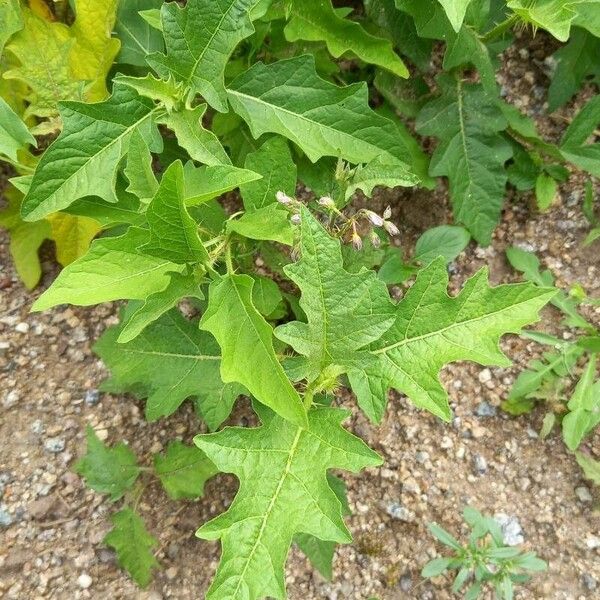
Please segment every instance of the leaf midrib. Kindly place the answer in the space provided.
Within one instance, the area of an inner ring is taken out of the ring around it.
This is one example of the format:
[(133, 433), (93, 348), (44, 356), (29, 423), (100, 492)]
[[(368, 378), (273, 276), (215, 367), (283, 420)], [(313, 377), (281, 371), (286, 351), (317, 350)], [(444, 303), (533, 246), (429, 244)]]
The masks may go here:
[[(61, 185), (57, 188), (31, 211), (29, 212), (27, 216), (35, 215), (41, 205), (48, 203), (49, 199), (55, 199), (58, 194), (67, 186), (70, 181), (84, 170), (88, 168), (90, 163), (106, 152), (110, 148), (115, 144), (122, 141), (127, 135), (131, 133), (161, 108), (157, 105), (141, 118), (136, 121), (135, 123), (128, 127), (106, 145), (101, 148), (98, 152), (88, 157), (85, 162), (66, 178), (62, 181)], [(101, 121), (116, 125), (116, 122), (98, 119), (96, 122)]]
[(302, 429), (298, 426), (294, 439), (290, 448), (288, 457), (285, 468), (280, 479), (273, 495), (262, 518), (262, 522), (254, 543), (238, 579), (238, 582), (234, 591), (232, 597), (236, 598), (240, 589), (241, 584), (245, 581), (245, 576), (254, 555), (260, 543), (268, 522), (271, 513), (279, 496), (284, 483), (291, 471), (292, 463), (295, 456), (302, 433)]
[[(395, 156), (389, 151), (374, 145), (364, 140), (338, 129), (335, 129), (329, 125), (323, 124), (318, 121), (309, 119), (302, 114), (284, 108), (275, 104), (267, 102), (256, 96), (252, 96), (227, 87), (227, 93), (236, 96), (250, 100), (270, 108), (275, 112), (279, 111), (310, 124), (315, 125), (324, 130), (349, 139), (353, 143), (359, 142), (377, 151), (381, 155), (389, 156), (393, 162), (404, 164), (399, 158)], [(333, 154), (327, 154), (319, 153), (319, 156), (333, 156)], [(332, 143), (328, 142), (329, 146)]]
[(490, 318), (501, 314), (507, 311), (511, 311), (520, 306), (529, 303), (536, 298), (527, 298), (523, 300), (494, 312), (488, 313), (484, 315), (456, 322), (435, 331), (427, 333), (422, 335), (409, 338), (405, 338), (395, 343), (379, 349), (370, 351), (374, 354), (382, 354), (395, 349), (396, 348), (422, 340), (429, 337), (438, 336), (459, 326), (465, 326), (472, 323)]

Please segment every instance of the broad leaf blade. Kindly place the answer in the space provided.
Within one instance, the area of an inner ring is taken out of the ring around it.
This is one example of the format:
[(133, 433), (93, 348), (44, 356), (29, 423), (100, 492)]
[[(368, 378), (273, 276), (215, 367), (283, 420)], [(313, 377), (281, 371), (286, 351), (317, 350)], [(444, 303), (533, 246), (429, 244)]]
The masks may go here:
[(87, 254), (69, 265), (59, 274), (49, 289), (44, 292), (33, 305), (32, 310), (41, 311), (56, 305), (68, 303), (84, 306), (120, 299), (144, 299), (153, 293), (164, 289), (169, 282), (167, 272), (180, 270), (182, 267), (167, 260), (158, 258), (141, 253), (138, 248), (148, 240), (148, 231), (135, 227), (130, 227), (124, 235), (117, 237), (102, 238), (93, 242)]
[(117, 20), (115, 26), (115, 32), (121, 42), (121, 49), (115, 61), (142, 67), (146, 66), (146, 57), (150, 54), (162, 51), (164, 47), (163, 37), (160, 32), (149, 25), (139, 12), (145, 10), (159, 9), (163, 3), (163, 0), (128, 0), (119, 4)]
[(492, 288), (488, 285), (486, 269), (482, 269), (468, 281), (456, 297), (447, 296), (448, 276), (444, 261), (441, 257), (419, 272), (416, 281), (396, 308), (396, 322), (369, 349), (377, 358), (377, 364), (349, 374), (352, 387), (356, 394), (360, 405), (371, 419), (379, 422), (385, 410), (388, 388), (394, 388), (406, 394), (416, 406), (426, 409), (447, 421), (451, 416), (446, 393), (439, 380), (438, 373), (445, 364), (459, 360), (471, 360), (484, 365), (507, 365), (511, 363), (498, 347), (498, 340), (504, 333), (516, 333), (525, 325), (538, 320), (538, 312), (556, 292), (529, 284), (504, 285)]
[(228, 511), (198, 529), (197, 535), (205, 539), (221, 539), (222, 553), (219, 570), (207, 594), (207, 600), (234, 599), (257, 600), (268, 596), (279, 599), (286, 597), (283, 568), (295, 533), (302, 532), (330, 541), (346, 543), (352, 540), (342, 518), (340, 502), (329, 486), (326, 475), (329, 468), (340, 468), (356, 472), (363, 468), (380, 464), (382, 460), (360, 440), (343, 429), (340, 424), (349, 415), (346, 411), (328, 408), (317, 408), (309, 411), (308, 427), (300, 428), (265, 410), (261, 410), (263, 426), (258, 428), (228, 428), (216, 434), (197, 436), (195, 442), (221, 471), (234, 473), (240, 479), (240, 489)]
[(292, 422), (302, 426), (306, 424), (306, 413), (299, 395), (289, 381), (273, 349), (272, 328), (257, 311), (252, 301), (253, 279), (247, 275), (238, 275), (228, 274), (212, 282), (209, 289), (209, 305), (200, 322), (201, 328), (212, 333), (221, 347), (222, 354), (221, 375), (224, 382), (237, 382), (243, 385), (261, 402)]
[(146, 587), (152, 579), (152, 570), (160, 565), (155, 558), (152, 550), (159, 542), (151, 535), (147, 531), (143, 521), (132, 509), (126, 507), (111, 517), (113, 528), (104, 538), (104, 543), (115, 549), (119, 566), (126, 570), (139, 586)]
[(332, 238), (311, 214), (308, 209), (303, 208), (301, 212), (301, 237), (299, 261), (284, 268), (285, 272), (301, 290), (300, 306), (307, 317), (307, 323), (296, 321), (279, 326), (276, 330), (277, 337), (292, 346), (296, 352), (306, 357), (308, 379), (313, 380), (330, 367), (343, 370), (358, 368), (371, 358), (363, 349), (382, 335), (394, 323), (394, 306), (390, 300), (386, 285), (371, 271), (363, 270), (357, 273), (350, 273), (344, 269), (339, 239)]
[(149, 228), (149, 241), (140, 248), (141, 252), (179, 264), (190, 263), (201, 263), (208, 260), (208, 254), (198, 234), (198, 226), (187, 210), (185, 203), (184, 174), (183, 166), (180, 161), (175, 161), (167, 169), (163, 175), (156, 193), (150, 203), (146, 212)]
[(264, 142), (257, 151), (247, 154), (244, 164), (244, 168), (259, 174), (262, 178), (241, 185), (240, 190), (246, 211), (259, 209), (276, 202), (276, 194), (279, 190), (290, 196), (295, 196), (297, 173), (296, 166), (292, 158), (288, 143), (280, 137), (271, 137)]
[(154, 455), (154, 468), (156, 473), (169, 497), (175, 500), (184, 499), (195, 499), (203, 495), (205, 482), (218, 472), (214, 465), (198, 447), (188, 446), (178, 441), (171, 441), (165, 453)]
[(213, 132), (204, 128), (202, 124), (202, 118), (206, 110), (206, 104), (201, 104), (192, 109), (183, 109), (169, 113), (164, 118), (165, 125), (174, 131), (180, 146), (186, 150), (192, 159), (207, 165), (229, 165), (231, 161), (220, 142)]
[(147, 397), (146, 416), (151, 421), (172, 414), (187, 397), (199, 397), (201, 406), (206, 402), (218, 401), (220, 405), (210, 409), (214, 418), (208, 423), (211, 429), (215, 428), (227, 417), (236, 398), (241, 393), (240, 386), (224, 385), (219, 374), (220, 358), (218, 345), (210, 335), (198, 329), (197, 324), (186, 320), (177, 310), (173, 309), (145, 328), (138, 336), (126, 343), (117, 343), (124, 325), (109, 328), (95, 345), (95, 350), (111, 371), (111, 377), (102, 386), (113, 392), (133, 391), (139, 397)]
[(5, 155), (14, 161), (17, 161), (17, 151), (25, 148), (29, 145), (37, 146), (37, 142), (28, 130), (26, 125), (12, 109), (3, 98), (0, 97), (0, 153)]
[(312, 42), (324, 41), (330, 53), (337, 58), (348, 52), (352, 52), (362, 60), (367, 63), (381, 66), (400, 77), (408, 77), (408, 70), (400, 58), (394, 51), (390, 41), (370, 34), (358, 23), (339, 16), (332, 6), (330, 0), (317, 0), (308, 2), (304, 0), (293, 0), (290, 13), (290, 19), (285, 28), (284, 32), (288, 41), (294, 42), (300, 40), (304, 40)]
[(430, 175), (442, 175), (449, 178), (453, 210), (456, 220), (465, 224), (478, 242), (484, 245), (490, 244), (492, 233), (499, 219), (503, 203), (507, 177), (504, 164), (513, 155), (510, 146), (499, 133), (507, 127), (507, 122), (494, 99), (478, 84), (468, 84), (445, 76), (440, 79), (442, 96), (425, 105), (417, 119), (417, 128), (420, 133), (437, 137), (441, 140), (433, 155), (430, 167)]
[(86, 430), (87, 446), (86, 455), (75, 465), (75, 470), (86, 479), (86, 484), (95, 491), (109, 495), (112, 502), (120, 499), (134, 484), (140, 472), (135, 455), (127, 445), (122, 442), (111, 448), (107, 447), (97, 436), (92, 427), (88, 425)]
[(221, 112), (228, 112), (224, 84), (224, 73), (226, 65), (236, 46), (255, 31), (251, 21), (251, 12), (262, 0), (190, 0), (183, 9), (175, 2), (164, 3), (161, 9), (161, 22), (166, 44), (166, 54), (158, 53), (151, 55), (147, 61), (163, 79), (173, 75), (195, 94), (201, 94), (210, 106)]
[(92, 104), (65, 102), (60, 106), (64, 127), (59, 137), (44, 153), (34, 174), (30, 189), (23, 202), (22, 213), (26, 220), (35, 220), (67, 207), (76, 200), (85, 196), (98, 196), (109, 201), (116, 201), (114, 189), (118, 163), (125, 154), (132, 135), (136, 130), (146, 139), (153, 139), (154, 129), (152, 118), (154, 111), (152, 103), (136, 94), (133, 90), (117, 85), (112, 96), (107, 102)]
[(310, 56), (300, 56), (268, 65), (257, 63), (230, 84), (227, 93), (233, 109), (248, 123), (255, 139), (267, 132), (277, 133), (295, 142), (313, 162), (324, 156), (340, 157), (355, 164), (367, 162), (381, 155), (391, 163), (410, 162), (410, 153), (398, 138), (394, 124), (373, 112), (368, 105), (367, 85), (358, 84), (340, 88), (317, 76), (314, 58)]

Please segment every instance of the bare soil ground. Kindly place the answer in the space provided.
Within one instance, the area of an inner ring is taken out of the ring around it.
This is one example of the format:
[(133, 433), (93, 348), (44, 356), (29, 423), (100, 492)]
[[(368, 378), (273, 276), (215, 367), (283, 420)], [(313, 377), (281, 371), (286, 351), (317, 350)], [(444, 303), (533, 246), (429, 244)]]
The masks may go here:
[[(107, 372), (91, 350), (92, 343), (116, 318), (117, 304), (91, 308), (58, 308), (43, 314), (28, 313), (37, 292), (28, 293), (17, 279), (10, 260), (7, 234), (0, 233), (0, 489), (0, 596), (13, 600), (64, 599), (158, 600), (202, 598), (218, 561), (219, 544), (194, 538), (196, 527), (225, 508), (235, 493), (236, 481), (220, 475), (207, 484), (205, 497), (197, 502), (171, 502), (157, 485), (150, 485), (139, 508), (150, 529), (161, 543), (156, 555), (163, 567), (147, 590), (141, 592), (117, 566), (113, 553), (102, 545), (114, 506), (103, 497), (86, 489), (72, 467), (84, 450), (84, 428), (89, 422), (110, 444), (125, 439), (145, 462), (175, 436), (189, 442), (202, 428), (188, 404), (173, 417), (149, 425), (142, 420), (143, 405), (129, 396), (94, 394)], [(422, 566), (440, 550), (426, 530), (426, 523), (435, 520), (457, 535), (466, 534), (459, 515), (466, 504), (489, 514), (503, 513), (519, 521), (526, 549), (532, 549), (549, 562), (549, 571), (537, 577), (516, 595), (521, 599), (591, 600), (600, 596), (600, 494), (582, 479), (579, 467), (556, 433), (544, 441), (538, 438), (544, 407), (516, 420), (497, 409), (519, 371), (540, 351), (534, 344), (509, 335), (501, 345), (515, 363), (513, 368), (487, 370), (472, 364), (456, 363), (442, 373), (456, 416), (451, 426), (415, 409), (402, 397), (394, 396), (382, 426), (373, 426), (356, 410), (347, 425), (385, 458), (385, 466), (346, 479), (353, 515), (347, 519), (355, 542), (336, 551), (332, 583), (315, 574), (300, 552), (293, 550), (286, 573), (291, 600), (344, 599), (451, 599), (447, 578), (424, 583), (419, 574)], [(547, 214), (537, 215), (528, 196), (509, 195), (501, 224), (489, 249), (470, 246), (451, 267), (452, 291), (456, 291), (468, 276), (487, 263), (494, 283), (518, 280), (504, 259), (504, 249), (513, 244), (537, 251), (562, 287), (579, 283), (593, 296), (600, 297), (600, 242), (586, 249), (580, 245), (588, 229), (581, 212), (584, 180), (577, 175), (560, 188), (560, 198)], [(499, 80), (507, 97), (535, 116), (540, 114), (548, 81), (543, 72), (546, 45), (528, 37), (506, 56)], [(442, 184), (436, 192), (395, 190), (383, 191), (376, 202), (392, 204), (407, 251), (424, 228), (450, 221), (446, 191)], [(560, 134), (574, 109), (569, 105), (558, 118), (538, 117), (542, 131), (553, 139)], [(549, 307), (539, 327), (563, 335), (558, 313)], [(229, 423), (247, 424), (248, 406), (240, 402)], [(46, 256), (42, 289), (48, 285), (56, 271), (50, 255)], [(585, 441), (586, 450), (600, 457), (600, 434)], [(340, 394), (339, 402), (356, 409), (349, 394)], [(91, 576), (91, 586), (83, 589), (81, 575)], [(599, 309), (586, 315), (600, 324)], [(493, 416), (479, 416), (483, 402), (488, 410)], [(588, 89), (574, 103), (579, 106)]]

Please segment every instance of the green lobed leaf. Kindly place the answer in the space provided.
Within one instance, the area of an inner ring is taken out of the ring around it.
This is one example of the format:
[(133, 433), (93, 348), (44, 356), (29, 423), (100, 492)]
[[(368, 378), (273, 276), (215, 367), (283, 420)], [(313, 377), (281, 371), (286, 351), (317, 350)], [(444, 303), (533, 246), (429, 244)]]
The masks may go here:
[(280, 191), (293, 197), (296, 190), (297, 170), (286, 140), (277, 136), (272, 136), (264, 141), (257, 151), (248, 153), (245, 159), (244, 168), (248, 170), (259, 174), (262, 178), (240, 185), (240, 190), (246, 212), (259, 209), (276, 202), (276, 193)]
[(115, 60), (119, 63), (124, 63), (141, 67), (146, 67), (146, 57), (153, 53), (162, 51), (164, 47), (163, 38), (159, 31), (150, 26), (146, 20), (139, 13), (139, 11), (157, 9), (163, 4), (163, 0), (129, 0), (119, 3), (119, 5), (114, 31), (121, 42), (120, 52)]
[(587, 171), (596, 177), (600, 177), (600, 142), (586, 144), (587, 140), (593, 133), (600, 122), (600, 96), (593, 96), (577, 114), (567, 129), (561, 141), (560, 150), (563, 156), (578, 167)]
[(154, 455), (154, 469), (169, 497), (175, 500), (184, 499), (195, 499), (204, 495), (204, 483), (218, 472), (215, 466), (206, 456), (203, 451), (195, 446), (188, 446), (178, 441), (171, 441), (168, 445), (165, 453)]
[[(443, 41), (446, 46), (442, 67), (446, 71), (471, 64), (475, 66), (479, 72), (481, 82), (484, 88), (491, 94), (495, 96), (497, 87), (495, 77), (495, 68), (490, 50), (477, 33), (482, 27), (482, 23), (475, 19), (466, 19), (458, 31), (455, 30), (439, 0), (395, 0), (396, 6), (402, 11), (412, 16), (418, 35), (422, 38), (434, 39)], [(489, 6), (489, 4), (479, 2), (471, 6)]]
[(190, 157), (194, 160), (207, 165), (228, 165), (232, 162), (214, 133), (204, 128), (202, 124), (202, 119), (206, 111), (206, 104), (201, 104), (192, 109), (183, 109), (171, 112), (164, 116), (162, 120), (167, 127), (173, 130), (177, 138), (179, 145), (187, 151)]
[(223, 194), (247, 183), (261, 178), (261, 175), (249, 170), (227, 165), (195, 167), (192, 163), (187, 163), (184, 168), (185, 202), (188, 207), (204, 203)]
[(152, 167), (152, 156), (146, 143), (139, 132), (135, 131), (132, 136), (130, 141), (126, 166), (123, 172), (129, 183), (126, 191), (134, 195), (142, 201), (147, 202), (154, 196), (158, 188), (158, 183)]
[(300, 426), (306, 426), (306, 413), (299, 395), (288, 379), (274, 351), (272, 338), (273, 330), (256, 309), (252, 301), (254, 281), (249, 275), (228, 274), (215, 280), (209, 285), (208, 306), (200, 321), (200, 327), (214, 335), (220, 345), (222, 354), (221, 375), (224, 382), (238, 382), (248, 389), (253, 396), (285, 418)]
[(256, 600), (268, 597), (285, 599), (284, 565), (294, 534), (301, 532), (334, 542), (348, 543), (351, 539), (342, 517), (341, 504), (327, 481), (327, 469), (338, 468), (356, 472), (363, 468), (380, 464), (382, 460), (360, 440), (342, 428), (340, 423), (349, 415), (347, 411), (323, 407), (311, 409), (308, 414), (308, 426), (300, 428), (266, 410), (261, 410), (262, 426), (257, 428), (227, 428), (215, 434), (197, 436), (194, 441), (216, 465), (219, 470), (235, 474), (240, 481), (240, 488), (229, 509), (200, 528), (196, 534), (203, 539), (221, 539), (222, 547), (221, 563), (206, 596), (207, 600), (235, 599)]
[(97, 436), (93, 428), (88, 425), (86, 429), (87, 449), (86, 454), (75, 464), (75, 471), (84, 477), (88, 486), (98, 492), (108, 494), (113, 502), (121, 498), (134, 484), (140, 472), (135, 454), (125, 443), (121, 442), (112, 448), (106, 446)]
[[(318, 570), (320, 574), (328, 580), (332, 580), (332, 566), (335, 550), (337, 546), (336, 542), (322, 540), (312, 535), (304, 533), (299, 533), (294, 536), (294, 541), (302, 551), (309, 559), (313, 567)], [(346, 516), (351, 514), (347, 499), (346, 487), (344, 481), (338, 477), (327, 473), (327, 479), (330, 487), (337, 497), (342, 507), (342, 514)]]
[[(543, 28), (560, 41), (565, 42), (568, 40), (572, 23), (578, 14), (579, 4), (587, 4), (589, 3), (581, 0), (538, 0), (534, 1), (526, 0), (508, 0), (507, 7), (514, 11), (523, 21), (530, 24), (535, 28)], [(597, 4), (597, 0), (593, 0), (588, 4)]]
[(187, 297), (204, 298), (195, 276), (174, 272), (170, 274), (170, 281), (166, 288), (150, 295), (143, 301), (139, 307), (129, 313), (123, 322), (123, 326), (118, 338), (118, 343), (127, 343), (136, 337), (149, 325), (171, 309), (183, 298)]
[[(394, 0), (368, 0), (364, 4), (368, 16), (393, 43), (401, 42), (401, 53), (406, 56), (417, 66), (420, 71), (427, 71), (430, 66), (430, 59), (432, 47), (431, 41), (418, 35), (413, 18), (397, 9)], [(393, 76), (388, 70), (385, 75)]]
[(14, 161), (18, 160), (17, 155), (17, 151), (25, 148), (29, 145), (37, 146), (36, 139), (32, 136), (27, 127), (16, 113), (12, 109), (3, 98), (0, 97), (0, 154), (3, 154)]
[[(146, 398), (146, 418), (151, 421), (173, 414), (186, 398), (198, 396), (201, 412), (208, 415), (205, 420), (211, 429), (218, 427), (229, 414), (235, 400), (242, 392), (240, 386), (224, 385), (219, 373), (220, 361), (219, 348), (213, 337), (197, 328), (197, 323), (187, 320), (174, 308), (154, 321), (132, 340), (126, 343), (117, 343), (124, 325), (108, 328), (93, 348), (110, 370), (112, 375), (103, 385), (103, 389), (113, 392), (133, 391), (138, 397)], [(127, 323), (127, 312), (123, 321)]]
[(278, 242), (289, 246), (293, 245), (294, 239), (294, 231), (289, 220), (290, 216), (289, 212), (284, 208), (276, 204), (270, 204), (258, 209), (245, 212), (239, 219), (227, 221), (227, 231), (235, 232), (249, 239), (271, 241)]
[(368, 106), (368, 93), (366, 84), (357, 84), (344, 87), (338, 87), (318, 77), (315, 68), (315, 59), (311, 56), (300, 56), (266, 65), (259, 62), (235, 79), (229, 86), (227, 92), (232, 107), (248, 124), (255, 139), (267, 132), (277, 133), (295, 142), (313, 162), (324, 156), (340, 157), (355, 164), (367, 162), (381, 155), (391, 163), (410, 162), (411, 154), (398, 138), (395, 126), (389, 120), (374, 113)]
[(379, 338), (394, 322), (394, 306), (390, 300), (386, 285), (371, 271), (363, 270), (357, 273), (350, 273), (344, 269), (339, 240), (332, 238), (305, 207), (301, 211), (300, 260), (283, 268), (285, 273), (301, 290), (300, 306), (308, 318), (306, 323), (296, 321), (279, 326), (275, 331), (276, 336), (306, 358), (306, 371), (309, 381), (314, 380), (327, 369), (344, 371), (359, 368), (373, 358), (364, 349), (372, 342)]
[(596, 381), (596, 355), (592, 354), (582, 374), (568, 403), (569, 412), (564, 417), (562, 421), (563, 438), (568, 448), (572, 451), (576, 450), (585, 436), (600, 422), (600, 380)]
[(174, 161), (168, 168), (163, 175), (155, 195), (151, 201), (146, 212), (149, 228), (149, 241), (140, 247), (141, 252), (179, 264), (186, 263), (201, 263), (208, 260), (208, 254), (198, 234), (198, 226), (189, 214), (185, 205), (184, 174), (183, 164), (179, 161)]
[(167, 111), (170, 112), (180, 107), (183, 92), (181, 83), (176, 82), (173, 77), (166, 79), (160, 79), (156, 77), (151, 73), (147, 73), (144, 77), (139, 77), (128, 76), (117, 74), (113, 79), (113, 83), (133, 89), (141, 96), (162, 103)]
[(13, 34), (19, 31), (23, 28), (23, 18), (19, 0), (0, 0), (0, 22), (2, 23), (2, 27), (0, 30), (0, 56), (2, 53), (6, 42), (9, 41)]
[(166, 54), (156, 53), (148, 57), (148, 63), (163, 78), (173, 76), (194, 94), (201, 94), (210, 106), (221, 112), (227, 112), (227, 103), (224, 84), (224, 72), (231, 55), (238, 44), (254, 32), (251, 16), (253, 9), (258, 5), (265, 3), (261, 0), (189, 0), (183, 8), (175, 2), (165, 2), (161, 9), (161, 20), (166, 46)]
[(359, 165), (348, 182), (345, 192), (345, 199), (349, 200), (354, 193), (359, 189), (368, 197), (372, 196), (373, 189), (377, 186), (383, 186), (391, 188), (398, 186), (413, 186), (419, 183), (418, 177), (412, 173), (404, 166), (400, 164), (387, 163), (382, 157), (377, 157), (364, 165)]
[(407, 395), (416, 406), (426, 409), (445, 420), (450, 420), (451, 414), (446, 393), (439, 380), (438, 373), (445, 364), (459, 360), (469, 360), (485, 365), (509, 365), (510, 362), (498, 347), (498, 340), (504, 333), (516, 333), (525, 325), (538, 319), (538, 312), (556, 292), (527, 283), (492, 287), (488, 286), (486, 269), (482, 269), (471, 278), (456, 297), (447, 296), (448, 276), (443, 258), (438, 258), (420, 271), (415, 282), (397, 306), (395, 323), (376, 341), (368, 349), (377, 360), (363, 369), (351, 371), (348, 376), (360, 406), (373, 421), (380, 421), (385, 409), (388, 389), (393, 388)]
[(147, 586), (152, 578), (152, 570), (159, 566), (152, 550), (159, 542), (147, 532), (144, 522), (132, 509), (126, 507), (110, 517), (114, 528), (104, 537), (104, 543), (115, 549), (119, 566), (127, 571), (137, 584), (143, 587)]
[(60, 105), (60, 113), (64, 125), (61, 133), (41, 157), (33, 177), (30, 188), (23, 202), (22, 213), (25, 220), (37, 220), (53, 212), (66, 208), (76, 200), (85, 196), (98, 196), (108, 201), (116, 202), (115, 187), (117, 167), (122, 157), (126, 154), (129, 142), (134, 132), (138, 130), (144, 139), (154, 139), (155, 129), (152, 120), (155, 109), (150, 101), (139, 96), (132, 90), (122, 86), (115, 86), (113, 95), (106, 102), (91, 104), (65, 102)]
[(499, 133), (507, 127), (507, 122), (493, 98), (478, 84), (465, 84), (459, 79), (454, 79), (448, 76), (441, 76), (439, 80), (442, 95), (425, 105), (417, 117), (417, 129), (420, 133), (437, 137), (440, 141), (431, 160), (430, 175), (448, 176), (455, 219), (466, 225), (475, 239), (481, 244), (489, 245), (494, 228), (498, 222), (503, 204), (507, 177), (504, 164), (512, 155), (511, 147)]
[(284, 30), (286, 39), (291, 42), (302, 40), (313, 42), (325, 41), (329, 51), (335, 58), (339, 58), (347, 52), (351, 52), (366, 63), (380, 66), (405, 79), (409, 74), (406, 67), (400, 58), (394, 51), (392, 45), (389, 40), (371, 35), (358, 23), (341, 17), (333, 7), (330, 0), (316, 0), (309, 2), (302, 0), (292, 0), (289, 20)]
[(32, 307), (32, 311), (42, 311), (58, 304), (72, 304), (84, 306), (120, 299), (144, 299), (153, 293), (164, 289), (168, 283), (168, 272), (181, 270), (181, 265), (142, 253), (137, 249), (149, 240), (147, 230), (131, 226), (123, 236), (102, 238), (94, 241), (85, 255), (62, 270), (49, 288), (36, 301)]
[(579, 28), (574, 28), (567, 44), (558, 49), (552, 56), (556, 61), (556, 67), (548, 92), (548, 110), (552, 112), (570, 100), (586, 79), (598, 82), (600, 81), (600, 65), (596, 57), (600, 54), (600, 39)]

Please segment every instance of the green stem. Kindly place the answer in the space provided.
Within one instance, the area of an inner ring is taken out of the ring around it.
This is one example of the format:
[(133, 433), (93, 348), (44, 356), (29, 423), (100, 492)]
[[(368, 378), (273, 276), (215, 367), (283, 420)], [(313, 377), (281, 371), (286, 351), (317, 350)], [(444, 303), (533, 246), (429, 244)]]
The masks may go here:
[(484, 43), (488, 43), (492, 41), (501, 36), (515, 24), (517, 23), (519, 18), (517, 14), (512, 14), (512, 15), (491, 29), (488, 33), (481, 37), (481, 41)]
[(234, 273), (234, 269), (232, 259), (231, 244), (228, 242), (225, 249), (225, 260), (228, 274), (232, 274)]

